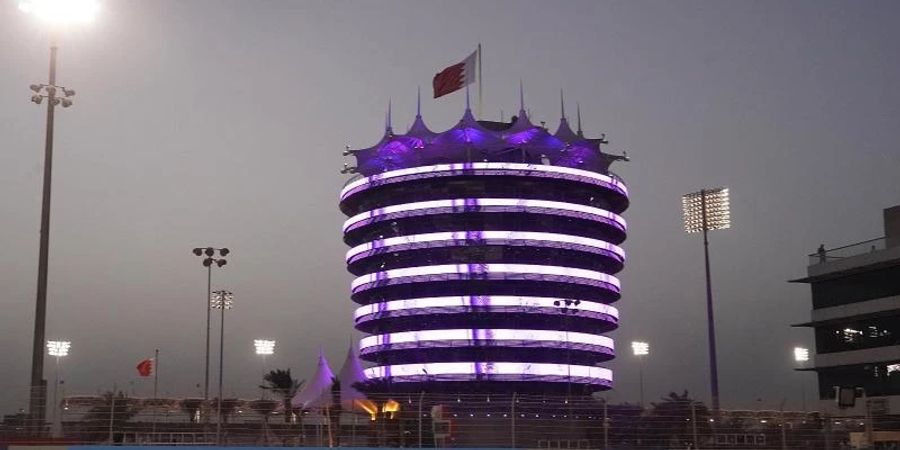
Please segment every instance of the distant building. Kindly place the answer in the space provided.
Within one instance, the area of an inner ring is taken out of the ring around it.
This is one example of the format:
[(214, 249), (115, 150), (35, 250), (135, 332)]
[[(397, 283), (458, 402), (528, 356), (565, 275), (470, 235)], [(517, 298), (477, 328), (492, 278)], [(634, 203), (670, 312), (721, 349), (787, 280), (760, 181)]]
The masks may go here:
[(343, 224), (344, 240), (351, 248), (347, 255), (348, 270), (357, 277), (351, 285), (351, 299), (358, 304), (354, 326), (368, 335), (359, 342), (361, 358), (374, 364), (365, 370), (370, 392), (439, 392), (560, 393), (585, 394), (612, 387), (612, 372), (599, 364), (614, 358), (613, 340), (604, 335), (618, 326), (618, 312), (611, 304), (620, 298), (620, 284), (615, 274), (624, 268), (625, 254), (620, 245), (626, 238), (626, 222), (620, 215), (630, 205), (624, 181), (608, 170), (611, 163), (626, 158), (601, 152), (605, 139), (584, 138), (580, 128), (572, 132), (564, 116), (556, 133), (531, 123), (523, 105), (511, 122), (476, 121), (468, 107), (456, 126), (441, 133), (431, 132), (419, 116), (405, 134), (394, 134), (389, 121), (381, 141), (371, 148), (346, 151), (356, 157), (357, 166), (344, 169), (361, 175), (349, 181), (341, 193), (340, 209), (350, 218)]
[(807, 277), (791, 281), (810, 284), (812, 293), (812, 306), (811, 321), (796, 325), (815, 329), (815, 356), (809, 367), (802, 370), (814, 370), (818, 377), (818, 394), (820, 399), (834, 401), (837, 387), (859, 388), (859, 397), (864, 389), (867, 402), (857, 401), (855, 408), (843, 411), (848, 414), (862, 414), (867, 403), (873, 414), (900, 414), (900, 205), (884, 210), (884, 237), (830, 249), (821, 246), (810, 257)]

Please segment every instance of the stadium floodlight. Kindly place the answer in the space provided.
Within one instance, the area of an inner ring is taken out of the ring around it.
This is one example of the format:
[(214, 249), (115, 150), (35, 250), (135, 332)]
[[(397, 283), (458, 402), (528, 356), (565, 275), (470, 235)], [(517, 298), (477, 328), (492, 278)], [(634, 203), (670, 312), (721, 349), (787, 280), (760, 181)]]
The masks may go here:
[(222, 290), (211, 292), (210, 303), (210, 309), (221, 309), (220, 322), (220, 333), (219, 370), (218, 387), (217, 410), (216, 439), (216, 443), (220, 446), (222, 441), (221, 426), (224, 419), (222, 413), (223, 387), (224, 371), (224, 325), (225, 311), (233, 308), (234, 300), (233, 292)]
[(689, 233), (725, 229), (729, 229), (731, 224), (730, 215), (730, 201), (728, 188), (715, 188), (682, 195), (682, 206), (685, 231)]
[(633, 341), (631, 344), (634, 356), (638, 357), (639, 363), (639, 375), (640, 401), (639, 405), (643, 408), (644, 402), (644, 378), (643, 374), (644, 358), (649, 355), (649, 343), (641, 341)]
[(647, 356), (649, 353), (649, 345), (647, 342), (635, 341), (631, 343), (634, 356)]
[(703, 233), (705, 263), (708, 337), (710, 376), (711, 404), (714, 418), (718, 420), (719, 410), (719, 397), (714, 319), (708, 244), (708, 232), (712, 230), (719, 230), (731, 228), (729, 188), (720, 187), (712, 189), (704, 189), (681, 196), (684, 224), (684, 230), (688, 233)]
[(809, 361), (809, 349), (802, 347), (794, 347), (793, 352), (795, 362), (802, 363)]
[(55, 369), (55, 377), (52, 401), (51, 418), (51, 423), (55, 429), (57, 420), (59, 404), (58, 399), (58, 390), (60, 383), (60, 359), (68, 355), (71, 345), (71, 341), (55, 340), (49, 340), (46, 344), (49, 355), (55, 357), (56, 366)]
[(276, 342), (275, 340), (255, 339), (254, 344), (255, 350), (257, 355), (262, 355), (264, 356), (273, 355)]
[[(57, 29), (66, 25), (90, 22), (96, 14), (99, 8), (97, 0), (23, 0), (18, 3), (19, 9), (25, 13), (36, 17), (50, 26), (50, 44), (49, 75), (47, 83), (33, 84), (29, 85), (32, 103), (41, 105), (46, 96), (47, 115), (44, 148), (43, 182), (38, 262), (37, 287), (35, 294), (35, 314), (32, 350), (31, 381), (30, 385), (28, 427), (43, 427), (46, 409), (46, 383), (44, 379), (44, 350), (46, 331), (48, 271), (49, 267), (49, 247), (53, 150), (55, 107), (60, 104), (64, 109), (73, 105), (72, 100), (68, 98), (74, 95), (74, 91), (62, 86), (57, 85)], [(58, 98), (58, 90), (62, 90), (63, 98)]]
[(47, 342), (47, 347), (49, 355), (59, 358), (60, 357), (64, 357), (68, 355), (71, 345), (71, 341), (58, 341), (52, 340)]
[(24, 0), (19, 3), (19, 9), (24, 12), (35, 16), (45, 22), (57, 25), (88, 23), (92, 21), (99, 11), (99, 3), (95, 0)]

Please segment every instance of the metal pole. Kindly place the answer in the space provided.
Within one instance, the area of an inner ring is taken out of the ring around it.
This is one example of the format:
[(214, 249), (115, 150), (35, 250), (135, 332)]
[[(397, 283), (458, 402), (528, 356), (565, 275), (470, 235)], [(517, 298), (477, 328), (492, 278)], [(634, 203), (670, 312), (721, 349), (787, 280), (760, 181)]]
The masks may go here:
[(478, 82), (478, 108), (477, 112), (478, 116), (478, 120), (482, 118), (482, 47), (480, 42), (477, 48), (477, 62), (478, 70), (477, 74)]
[(608, 438), (609, 423), (608, 416), (608, 404), (607, 399), (604, 399), (603, 404), (603, 434), (604, 450), (608, 450), (609, 447)]
[(115, 401), (117, 393), (117, 387), (114, 386), (114, 389), (112, 394), (111, 403), (110, 415), (109, 422), (109, 440), (110, 444), (114, 444), (114, 421)]
[(720, 407), (717, 365), (716, 344), (713, 304), (710, 269), (707, 216), (706, 195), (706, 190), (701, 190), (702, 223), (704, 248), (706, 291), (707, 314), (710, 375), (711, 401), (713, 416), (716, 421), (718, 421)]
[(222, 444), (221, 439), (222, 411), (223, 379), (223, 371), (224, 335), (224, 321), (226, 305), (226, 298), (224, 293), (222, 293), (221, 303), (220, 340), (219, 374), (218, 385), (217, 421), (216, 432), (216, 441), (218, 445)]
[(53, 394), (52, 409), (51, 408), (52, 416), (52, 423), (54, 428), (56, 427), (56, 423), (58, 412), (58, 389), (60, 377), (59, 376), (59, 365), (60, 357), (56, 355), (55, 360), (55, 381)]
[(418, 447), (421, 448), (423, 447), (423, 414), (422, 410), (423, 406), (423, 401), (425, 393), (426, 392), (422, 391), (419, 396), (418, 415)]
[[(155, 349), (154, 364), (153, 363), (154, 379), (153, 397), (154, 399), (155, 405), (158, 409), (159, 403), (157, 399), (158, 399), (158, 385), (159, 363), (159, 349)], [(157, 409), (155, 409), (152, 419), (152, 425), (151, 442), (156, 442)]]
[(781, 450), (787, 450), (786, 424), (784, 417), (784, 402), (783, 400), (780, 413), (781, 419)]
[(644, 386), (643, 365), (644, 367), (643, 357), (638, 357), (640, 358), (639, 367), (639, 374), (640, 396), (640, 406), (643, 411), (644, 405)]
[(211, 303), (210, 305), (211, 297), (211, 277), (212, 261), (208, 267), (208, 286), (206, 300), (206, 336), (205, 359), (204, 395), (204, 400), (208, 402), (209, 388), (209, 376), (210, 342)]
[(154, 383), (153, 398), (156, 399), (158, 398), (158, 384), (159, 362), (159, 349), (155, 349), (154, 366)]
[(29, 412), (31, 418), (42, 431), (45, 418), (46, 392), (46, 383), (43, 378), (48, 268), (51, 192), (54, 120), (57, 49), (56, 41), (51, 39), (50, 58), (46, 129), (41, 218), (39, 246), (38, 274), (37, 281), (31, 379), (31, 386)]
[(517, 448), (516, 443), (516, 406), (517, 394), (515, 391), (512, 396), (511, 409), (511, 448)]
[(692, 432), (694, 443), (694, 449), (700, 449), (697, 429), (696, 406), (696, 403), (693, 401), (691, 401), (691, 410)]

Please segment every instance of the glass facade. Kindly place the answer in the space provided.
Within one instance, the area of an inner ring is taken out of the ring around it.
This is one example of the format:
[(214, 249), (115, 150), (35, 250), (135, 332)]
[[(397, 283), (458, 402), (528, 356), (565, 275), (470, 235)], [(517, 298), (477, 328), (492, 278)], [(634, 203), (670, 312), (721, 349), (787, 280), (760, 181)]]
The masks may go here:
[(900, 315), (887, 317), (875, 318), (818, 327), (815, 330), (817, 353), (828, 353), (857, 350), (886, 346), (900, 345)]
[(900, 265), (892, 267), (869, 271), (843, 277), (815, 282), (812, 286), (813, 308), (817, 309), (842, 305), (891, 296), (900, 295), (900, 283), (896, 282), (900, 279)]
[(900, 395), (900, 359), (892, 362), (854, 365), (826, 368), (818, 370), (819, 390), (820, 399), (835, 399), (835, 386), (848, 387), (856, 387), (865, 389), (866, 395), (873, 396)]

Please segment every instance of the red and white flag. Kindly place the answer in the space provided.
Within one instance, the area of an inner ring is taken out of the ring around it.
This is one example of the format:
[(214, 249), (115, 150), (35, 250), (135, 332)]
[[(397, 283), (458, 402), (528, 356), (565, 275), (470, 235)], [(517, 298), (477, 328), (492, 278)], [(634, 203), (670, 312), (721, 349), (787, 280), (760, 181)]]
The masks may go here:
[(136, 366), (136, 368), (140, 376), (145, 377), (149, 377), (153, 372), (153, 359), (149, 358), (142, 361)]
[(433, 81), (434, 98), (438, 98), (442, 96), (456, 91), (476, 81), (476, 75), (477, 51), (475, 51), (461, 62), (448, 67), (435, 75)]

